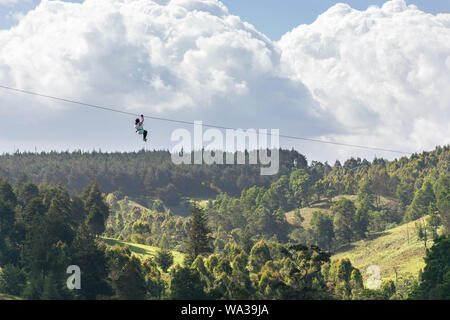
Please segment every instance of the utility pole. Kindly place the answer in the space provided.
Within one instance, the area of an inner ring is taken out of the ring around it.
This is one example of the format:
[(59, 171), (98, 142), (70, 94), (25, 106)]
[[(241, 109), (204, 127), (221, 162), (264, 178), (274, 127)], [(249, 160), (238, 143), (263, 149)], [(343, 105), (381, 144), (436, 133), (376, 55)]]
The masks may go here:
[(397, 283), (398, 279), (398, 267), (396, 266), (394, 266), (393, 269), (395, 273), (395, 283)]
[(409, 245), (409, 226), (408, 228), (409, 223), (406, 224), (407, 232), (407, 239)]

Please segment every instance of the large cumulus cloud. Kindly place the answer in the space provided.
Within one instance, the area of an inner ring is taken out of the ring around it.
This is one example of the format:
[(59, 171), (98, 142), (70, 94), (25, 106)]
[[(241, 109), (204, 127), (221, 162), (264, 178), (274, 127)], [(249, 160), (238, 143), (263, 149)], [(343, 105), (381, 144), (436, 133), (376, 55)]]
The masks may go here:
[[(224, 5), (216, 0), (88, 0), (81, 4), (43, 0), (39, 6), (22, 17), (18, 25), (8, 30), (0, 31), (0, 84), (123, 109), (132, 112), (246, 128), (280, 128), (282, 134), (293, 135), (393, 148), (417, 150), (448, 142), (449, 97), (449, 15), (428, 15), (398, 0), (388, 2), (381, 8), (372, 8), (361, 12), (341, 4), (332, 7), (311, 25), (302, 25), (286, 35), (276, 44), (253, 26), (230, 14)], [(125, 119), (120, 115), (104, 113), (6, 92), (0, 89), (0, 149), (13, 141), (29, 148), (34, 144), (47, 148), (93, 148), (134, 150), (143, 146), (129, 126), (133, 119)], [(338, 151), (345, 157), (357, 153), (352, 149), (325, 149), (322, 145), (294, 144), (314, 159), (333, 159)], [(170, 132), (175, 128), (159, 122), (150, 122), (151, 146), (168, 147)]]
[[(316, 134), (329, 127), (317, 119), (324, 117), (317, 112), (319, 106), (301, 82), (280, 76), (280, 54), (275, 44), (251, 25), (230, 14), (225, 6), (216, 0), (174, 0), (170, 1), (130, 0), (87, 0), (81, 4), (52, 1), (44, 1), (21, 20), (17, 27), (0, 32), (0, 83), (19, 88), (105, 105), (116, 106), (127, 111), (187, 120), (202, 120), (209, 123), (248, 128), (284, 128), (289, 134), (296, 134), (299, 127), (304, 129), (303, 134)], [(1, 91), (0, 96), (4, 103), (0, 107), (0, 113), (10, 112), (9, 105), (35, 115), (39, 122), (48, 115), (41, 110), (52, 109), (52, 118), (61, 115), (61, 107), (66, 112), (71, 109), (62, 104), (48, 103), (41, 99), (33, 104), (7, 100), (12, 96)], [(83, 121), (88, 132), (89, 120)], [(167, 132), (161, 136), (170, 137)]]
[(285, 72), (296, 79), (301, 79), (320, 103), (324, 111), (334, 115), (346, 132), (333, 136), (343, 141), (379, 145), (388, 145), (400, 149), (419, 150), (450, 142), (450, 45), (450, 14), (439, 14), (435, 16), (421, 11), (415, 6), (407, 6), (403, 0), (394, 0), (385, 3), (382, 7), (371, 7), (365, 11), (355, 10), (345, 4), (337, 4), (324, 13), (311, 25), (302, 25), (283, 36), (279, 43), (281, 49)]

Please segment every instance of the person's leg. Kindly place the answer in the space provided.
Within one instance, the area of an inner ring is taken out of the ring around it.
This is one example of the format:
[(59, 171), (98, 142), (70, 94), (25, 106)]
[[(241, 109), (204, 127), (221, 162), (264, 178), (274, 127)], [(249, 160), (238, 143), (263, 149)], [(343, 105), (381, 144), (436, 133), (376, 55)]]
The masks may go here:
[(143, 137), (145, 141), (147, 137), (147, 132), (145, 129), (144, 132)]

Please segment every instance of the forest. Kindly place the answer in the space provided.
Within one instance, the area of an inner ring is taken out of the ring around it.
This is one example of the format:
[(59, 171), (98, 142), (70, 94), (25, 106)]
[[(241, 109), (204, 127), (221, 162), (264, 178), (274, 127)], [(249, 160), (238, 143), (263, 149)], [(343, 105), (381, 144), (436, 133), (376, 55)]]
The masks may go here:
[[(248, 299), (261, 300), (359, 300), (450, 299), (450, 146), (441, 146), (434, 150), (392, 160), (351, 158), (341, 164), (338, 160), (332, 165), (315, 161), (308, 162), (306, 157), (294, 150), (280, 150), (280, 172), (274, 176), (260, 176), (258, 165), (173, 165), (168, 151), (141, 151), (133, 153), (74, 152), (26, 153), (5, 154), (0, 156), (0, 296), (27, 299), (201, 299), (224, 300)], [(416, 274), (401, 274), (395, 279), (382, 279), (376, 288), (369, 287), (364, 270), (360, 270), (349, 258), (333, 259), (334, 254), (344, 252), (356, 242), (369, 240), (406, 223), (414, 223), (413, 237), (423, 245), (424, 267)], [(82, 286), (78, 291), (67, 288), (67, 266), (80, 266)]]

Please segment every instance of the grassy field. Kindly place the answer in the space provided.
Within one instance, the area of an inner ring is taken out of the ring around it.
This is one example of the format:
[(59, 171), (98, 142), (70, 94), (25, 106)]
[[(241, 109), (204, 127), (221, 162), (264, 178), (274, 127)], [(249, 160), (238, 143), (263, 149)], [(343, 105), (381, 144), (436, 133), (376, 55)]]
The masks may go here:
[(338, 196), (331, 199), (331, 201), (325, 200), (313, 203), (308, 207), (303, 208), (291, 211), (286, 213), (286, 219), (290, 224), (294, 225), (298, 225), (298, 221), (295, 216), (297, 211), (300, 210), (301, 215), (304, 220), (301, 225), (305, 228), (309, 227), (312, 216), (315, 211), (320, 211), (324, 213), (331, 213), (330, 208), (333, 205), (339, 200), (343, 198), (349, 199), (356, 202), (356, 196), (352, 195), (344, 195), (342, 196)]
[[(367, 278), (366, 269), (371, 265), (376, 265), (380, 267), (382, 279), (390, 279), (395, 280), (395, 268), (398, 275), (408, 272), (417, 277), (419, 270), (425, 266), (424, 260), (425, 254), (424, 242), (418, 239), (415, 230), (415, 221), (410, 223), (385, 231), (371, 239), (359, 241), (351, 244), (349, 248), (332, 256), (332, 260), (344, 258), (349, 258), (354, 266), (359, 268), (365, 280)], [(432, 240), (426, 244), (429, 249), (432, 245)]]
[[(119, 200), (118, 203), (122, 212), (127, 213), (125, 212), (130, 212), (135, 208), (141, 209), (141, 211), (150, 213), (151, 214), (155, 214), (157, 211), (151, 210), (154, 199), (142, 197), (140, 199), (131, 197), (126, 199)], [(191, 212), (191, 206), (190, 199), (182, 199), (179, 204), (175, 206), (173, 205), (169, 206), (165, 205), (164, 207), (166, 212), (169, 208), (173, 215), (185, 217), (190, 216)], [(208, 200), (200, 200), (200, 206), (206, 206)]]
[[(372, 265), (380, 266), (382, 279), (395, 279), (395, 271), (398, 275), (408, 272), (416, 276), (425, 265), (423, 259), (425, 255), (424, 243), (418, 239), (415, 230), (415, 221), (407, 224), (388, 230), (374, 236), (370, 239), (362, 240), (354, 243), (332, 256), (332, 260), (348, 257), (354, 266), (359, 268), (364, 278), (367, 278), (366, 269)], [(321, 211), (325, 213), (331, 213), (330, 207), (342, 198), (353, 200), (357, 206), (357, 200), (355, 195), (342, 195), (333, 198), (331, 201), (324, 200), (314, 203), (309, 207), (300, 209), (300, 213), (304, 220), (301, 225), (306, 228), (309, 227), (312, 216), (315, 211)], [(141, 257), (149, 256), (154, 257), (158, 249), (157, 247), (150, 246), (126, 242), (108, 238), (102, 238), (109, 245), (117, 244), (123, 246), (127, 245), (133, 253)], [(298, 224), (296, 217), (296, 209), (285, 214), (288, 222), (294, 225)], [(173, 250), (174, 258), (174, 265), (181, 264), (184, 258), (183, 254)], [(382, 197), (380, 200), (380, 206), (387, 206), (393, 203), (394, 200)], [(132, 207), (136, 206), (143, 210), (150, 210), (134, 202), (129, 201), (128, 205)], [(197, 198), (201, 206), (205, 206), (208, 201)], [(433, 241), (429, 241), (428, 247), (431, 247)]]
[[(319, 202), (315, 202), (310, 205), (310, 207), (300, 208), (300, 213), (304, 220), (301, 225), (305, 228), (309, 227), (312, 216), (315, 211), (320, 211), (324, 213), (331, 213), (330, 208), (339, 200), (344, 198), (348, 199), (352, 201), (358, 206), (357, 195), (340, 195), (331, 199), (331, 201), (323, 200)], [(294, 210), (286, 213), (286, 219), (290, 224), (294, 225), (298, 225), (298, 221), (295, 217), (296, 210)], [(386, 206), (391, 205), (395, 202), (391, 199), (384, 197), (380, 197), (380, 206)]]
[[(408, 272), (416, 276), (425, 265), (423, 258), (425, 257), (425, 250), (423, 242), (418, 239), (415, 229), (415, 221), (410, 223), (388, 230), (374, 236), (370, 239), (362, 240), (351, 244), (349, 247), (341, 249), (340, 252), (332, 256), (332, 260), (348, 257), (354, 266), (359, 268), (364, 278), (367, 278), (366, 269), (372, 265), (380, 266), (382, 279), (395, 279), (395, 271), (398, 275)], [(304, 228), (309, 227), (312, 216), (315, 211), (320, 211), (326, 213), (331, 213), (330, 207), (340, 199), (345, 198), (352, 200), (357, 206), (357, 197), (353, 195), (341, 195), (334, 198), (330, 201), (325, 200), (313, 203), (310, 207), (300, 209), (300, 213), (304, 220), (301, 224)], [(296, 210), (286, 213), (286, 218), (289, 223), (293, 225), (298, 225), (298, 219), (296, 219)], [(396, 201), (381, 196), (379, 206), (384, 207), (394, 205)], [(426, 246), (431, 247), (433, 241), (429, 241)]]
[[(140, 257), (140, 258), (153, 257), (155, 256), (159, 249), (158, 247), (150, 246), (139, 244), (122, 241), (110, 238), (103, 237), (102, 240), (107, 244), (112, 246), (115, 245), (124, 246), (128, 246), (132, 253)], [(181, 265), (184, 258), (184, 254), (177, 251), (171, 251), (174, 257), (174, 265), (178, 264)]]

